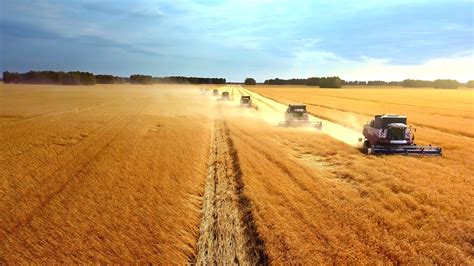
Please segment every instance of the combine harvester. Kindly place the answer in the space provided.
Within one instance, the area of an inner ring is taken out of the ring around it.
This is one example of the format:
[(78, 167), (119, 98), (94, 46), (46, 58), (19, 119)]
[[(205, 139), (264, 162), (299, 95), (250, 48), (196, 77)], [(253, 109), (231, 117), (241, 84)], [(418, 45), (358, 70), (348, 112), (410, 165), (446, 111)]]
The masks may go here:
[(240, 105), (239, 105), (242, 109), (242, 107), (247, 108), (256, 108), (254, 109), (258, 110), (258, 106), (253, 104), (252, 101), (251, 96), (246, 96), (242, 95), (240, 101)]
[[(385, 115), (376, 115), (374, 119), (364, 126), (363, 130), (363, 134), (365, 138), (363, 145), (363, 152), (369, 155), (386, 154), (403, 154), (407, 155), (412, 154), (427, 155), (442, 156), (442, 148), (430, 146), (417, 146), (414, 142), (414, 137), (413, 133), (417, 130), (407, 126), (407, 120), (406, 116), (394, 115), (387, 114)], [(362, 142), (362, 138), (358, 140)]]
[(226, 91), (222, 92), (222, 94), (220, 100), (223, 101), (229, 101), (231, 100), (230, 93), (227, 91)]
[(218, 89), (213, 89), (212, 94), (214, 96), (218, 96), (219, 94), (219, 93)]
[(310, 126), (318, 129), (321, 130), (322, 126), (322, 122), (313, 122), (309, 121), (308, 111), (307, 113), (306, 105), (293, 105), (289, 104), (287, 109), (285, 113), (285, 121), (281, 121), (278, 126), (289, 127), (306, 126), (306, 127)]

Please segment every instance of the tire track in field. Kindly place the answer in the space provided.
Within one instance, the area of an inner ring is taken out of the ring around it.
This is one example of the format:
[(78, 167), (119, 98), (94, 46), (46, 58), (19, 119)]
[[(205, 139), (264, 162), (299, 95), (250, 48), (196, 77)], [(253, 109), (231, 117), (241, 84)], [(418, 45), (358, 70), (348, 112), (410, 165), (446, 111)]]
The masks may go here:
[[(249, 147), (255, 158), (260, 158), (260, 160), (265, 161), (272, 165), (275, 169), (291, 180), (309, 199), (308, 203), (312, 203), (314, 205), (320, 205), (327, 209), (333, 208), (330, 206), (315, 193), (314, 188), (310, 188), (302, 181), (300, 176), (294, 174), (287, 164), (300, 165), (300, 163), (291, 159), (287, 159), (283, 157), (280, 157), (266, 151), (264, 147), (268, 147), (268, 143), (266, 143), (260, 139), (252, 137), (250, 134), (239, 128), (234, 125), (232, 128), (232, 137), (245, 143)], [(277, 189), (273, 189), (272, 193), (279, 198), (287, 202), (288, 211), (294, 216), (297, 217), (307, 225), (307, 229), (312, 227), (319, 240), (324, 240), (328, 246), (330, 241), (322, 232), (319, 232), (319, 228), (314, 227), (311, 220), (306, 213), (302, 213), (295, 205), (292, 199)], [(310, 178), (315, 179), (314, 172), (311, 172), (304, 168), (301, 168), (305, 175), (309, 176)], [(269, 187), (274, 187), (275, 183), (268, 182), (265, 178), (261, 180)], [(285, 152), (281, 149), (282, 154)]]
[(234, 145), (229, 135), (229, 130), (223, 118), (219, 118), (214, 121), (214, 125), (208, 171), (204, 194), (200, 233), (197, 246), (197, 255), (194, 262), (200, 265), (224, 265), (233, 264), (256, 265), (268, 265), (268, 260), (263, 243), (256, 229), (250, 207), (250, 201), (244, 194), (244, 186), (238, 158)]
[[(413, 107), (421, 108), (430, 109), (433, 107), (431, 106), (415, 104), (403, 103), (389, 102), (370, 99), (364, 99), (352, 97), (342, 96), (329, 95), (325, 94), (321, 94), (321, 96), (326, 97), (341, 99), (346, 99), (358, 101), (368, 102), (385, 104), (396, 105), (404, 107), (408, 106)], [(459, 109), (442, 107), (437, 107), (437, 109), (446, 110), (451, 110), (460, 111)], [(438, 100), (433, 100), (431, 101), (440, 102), (444, 103), (442, 102), (459, 103), (455, 101), (451, 101), (443, 100), (444, 101)]]
[[(0, 162), (4, 161), (13, 160), (24, 160), (23, 156), (28, 156), (28, 153), (35, 150), (45, 148), (53, 143), (45, 142), (40, 144), (31, 144), (28, 148), (24, 149), (17, 148), (17, 153), (12, 154), (8, 154), (5, 156), (0, 156)], [(94, 127), (88, 127), (92, 130), (86, 134), (87, 136), (91, 136), (102, 129), (101, 125)], [(46, 121), (51, 124), (57, 123), (65, 118), (60, 118), (60, 114), (55, 114), (59, 117)], [(107, 119), (102, 122), (107, 125), (109, 122), (117, 119), (120, 115)], [(56, 156), (61, 156), (69, 150), (65, 148), (63, 151), (59, 152)], [(6, 153), (9, 149), (9, 147), (2, 149), (0, 147), (0, 153), (2, 152)], [(0, 127), (2, 130), (9, 129), (9, 128), (1, 126)], [(16, 127), (15, 130), (18, 131), (20, 127)], [(9, 132), (7, 133), (11, 136), (13, 133)], [(77, 144), (85, 140), (81, 139)], [(6, 138), (5, 141), (9, 141), (9, 138)], [(69, 112), (65, 112), (62, 114), (66, 114)], [(101, 105), (102, 107), (107, 105)], [(42, 115), (41, 118), (45, 118)], [(89, 109), (94, 110), (95, 108)]]
[[(437, 128), (431, 125), (426, 124), (418, 122), (410, 123), (417, 127), (430, 129), (431, 130), (437, 131), (441, 133), (460, 136), (461, 137), (474, 138), (474, 134), (470, 134), (465, 132), (455, 130), (451, 130), (443, 128)], [(350, 111), (345, 109), (339, 108), (318, 104), (303, 101), (299, 101), (302, 103), (307, 105), (341, 112), (351, 114), (363, 115), (369, 117), (366, 119), (370, 120), (373, 116), (373, 114), (355, 111)], [(329, 121), (336, 123), (341, 123), (326, 116), (319, 116), (322, 118)], [(438, 115), (448, 117), (460, 117), (454, 115), (436, 114)], [(284, 99), (290, 101), (296, 101), (286, 97), (281, 97)], [(346, 126), (356, 130), (359, 129), (352, 126), (348, 125)], [(430, 114), (434, 113), (423, 112), (419, 112), (421, 113)], [(470, 117), (461, 117), (465, 118), (472, 119)], [(275, 101), (277, 100), (270, 98)]]
[[(89, 111), (106, 106), (113, 104), (114, 103), (103, 103), (103, 104), (81, 107), (77, 107), (65, 110), (59, 111), (53, 111), (35, 115), (31, 116), (28, 116), (14, 120), (10, 121), (2, 121), (2, 124), (0, 124), (5, 129), (13, 127), (18, 127), (18, 124), (20, 124), (24, 122), (28, 122), (29, 123), (33, 120), (34, 120), (51, 116), (58, 116), (71, 113), (79, 113), (85, 111)], [(56, 120), (52, 120), (50, 121), (54, 121)], [(56, 119), (57, 120), (61, 118)]]
[[(40, 188), (23, 196), (21, 200), (18, 204), (24, 206), (30, 201), (33, 206), (29, 206), (28, 210), (13, 210), (13, 215), (9, 216), (16, 219), (12, 226), (7, 222), (4, 229), (0, 231), (0, 235), (4, 235), (4, 239), (18, 231), (23, 227), (30, 224), (35, 215), (39, 213), (43, 209), (55, 198), (70, 185), (73, 180), (77, 179), (87, 166), (94, 162), (99, 155), (114, 141), (137, 115), (142, 112), (144, 107), (138, 113), (121, 116), (117, 116), (106, 126), (99, 130), (98, 134), (88, 140), (88, 145), (77, 151), (73, 151), (74, 155), (59, 166), (46, 167), (46, 171), (39, 175), (44, 178), (45, 182), (39, 186)], [(58, 177), (65, 177), (62, 180)]]
[[(246, 143), (246, 145), (252, 148), (252, 150), (258, 151), (262, 159), (265, 159), (270, 162), (277, 168), (294, 183), (302, 190), (306, 192), (313, 197), (314, 195), (313, 189), (309, 187), (301, 181), (299, 177), (294, 175), (291, 170), (286, 163), (288, 159), (280, 157), (268, 152), (260, 147), (265, 147), (267, 144), (263, 141), (256, 138), (252, 138), (250, 134), (246, 133), (244, 130), (237, 128), (232, 129), (236, 131), (241, 135), (234, 135), (239, 139)], [(309, 172), (304, 168), (302, 168), (305, 174), (313, 178), (315, 178), (313, 173)], [(292, 163), (299, 165), (299, 163), (290, 159)]]

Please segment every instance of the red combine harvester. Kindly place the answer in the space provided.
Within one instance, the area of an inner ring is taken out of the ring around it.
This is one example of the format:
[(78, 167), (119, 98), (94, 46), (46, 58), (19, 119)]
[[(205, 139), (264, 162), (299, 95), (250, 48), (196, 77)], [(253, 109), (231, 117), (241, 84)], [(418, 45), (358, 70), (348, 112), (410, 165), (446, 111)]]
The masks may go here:
[(430, 146), (417, 146), (414, 142), (414, 137), (413, 132), (417, 130), (407, 126), (407, 120), (406, 116), (392, 115), (386, 114), (388, 115), (376, 115), (373, 121), (372, 119), (369, 124), (364, 125), (363, 132), (365, 139), (363, 146), (364, 153), (369, 154), (410, 154), (429, 155), (442, 156), (442, 148)]

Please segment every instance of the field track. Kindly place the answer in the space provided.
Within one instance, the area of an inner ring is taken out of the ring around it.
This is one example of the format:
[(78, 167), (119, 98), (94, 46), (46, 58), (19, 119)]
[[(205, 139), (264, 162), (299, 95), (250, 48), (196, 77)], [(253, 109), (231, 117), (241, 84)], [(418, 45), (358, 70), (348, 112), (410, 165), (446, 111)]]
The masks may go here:
[(221, 117), (214, 121), (214, 129), (212, 135), (212, 142), (208, 174), (205, 187), (200, 235), (198, 242), (197, 263), (201, 265), (218, 264), (216, 265), (241, 264), (246, 265), (267, 264), (268, 260), (265, 253), (263, 244), (257, 233), (249, 206), (249, 201), (243, 193), (244, 187), (241, 177), (241, 172), (237, 155), (230, 138), (226, 124)]

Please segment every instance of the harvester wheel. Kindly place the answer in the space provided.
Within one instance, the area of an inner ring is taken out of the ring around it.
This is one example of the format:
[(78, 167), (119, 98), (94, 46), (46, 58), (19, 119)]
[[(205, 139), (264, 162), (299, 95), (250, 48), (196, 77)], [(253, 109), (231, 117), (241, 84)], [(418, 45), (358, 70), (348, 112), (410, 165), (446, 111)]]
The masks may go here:
[(373, 150), (370, 143), (368, 142), (370, 141), (365, 140), (367, 141), (364, 141), (363, 145), (363, 149), (362, 147), (364, 153), (368, 155), (369, 155), (373, 154)]
[(369, 147), (367, 151), (367, 155), (373, 155), (374, 153), (373, 148), (371, 147)]

